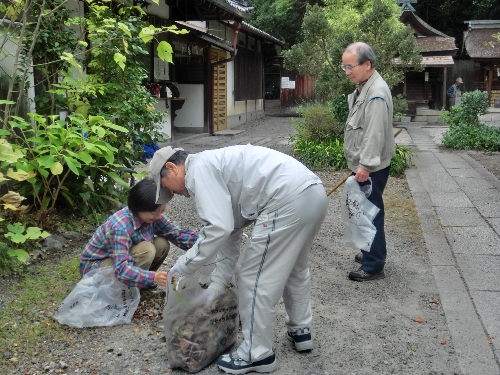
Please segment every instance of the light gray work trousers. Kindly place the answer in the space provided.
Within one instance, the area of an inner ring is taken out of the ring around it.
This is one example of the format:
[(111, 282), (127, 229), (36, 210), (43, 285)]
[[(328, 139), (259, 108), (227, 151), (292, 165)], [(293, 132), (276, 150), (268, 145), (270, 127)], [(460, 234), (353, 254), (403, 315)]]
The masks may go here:
[(276, 306), (282, 296), (287, 314), (286, 323), (288, 331), (311, 326), (312, 318), (310, 295), (310, 276), (308, 258), (313, 241), (327, 213), (328, 201), (323, 185), (316, 184), (310, 186), (300, 193), (294, 200), (274, 211), (261, 214), (256, 221), (239, 271), (238, 284), (239, 310), (244, 339), (236, 353), (246, 361), (254, 362), (265, 358), (273, 353), (274, 329), (276, 314)]

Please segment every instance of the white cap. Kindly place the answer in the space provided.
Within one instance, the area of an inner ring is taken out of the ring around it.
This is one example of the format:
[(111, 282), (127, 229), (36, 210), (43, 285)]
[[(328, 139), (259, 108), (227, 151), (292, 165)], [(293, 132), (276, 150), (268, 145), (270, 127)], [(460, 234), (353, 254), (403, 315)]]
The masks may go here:
[(172, 199), (173, 195), (168, 189), (161, 187), (161, 183), (160, 172), (165, 165), (169, 158), (178, 151), (183, 150), (182, 148), (173, 148), (172, 146), (168, 146), (160, 149), (155, 152), (150, 162), (149, 169), (149, 175), (151, 179), (155, 182), (157, 186), (156, 199), (156, 204), (164, 204), (168, 202)]

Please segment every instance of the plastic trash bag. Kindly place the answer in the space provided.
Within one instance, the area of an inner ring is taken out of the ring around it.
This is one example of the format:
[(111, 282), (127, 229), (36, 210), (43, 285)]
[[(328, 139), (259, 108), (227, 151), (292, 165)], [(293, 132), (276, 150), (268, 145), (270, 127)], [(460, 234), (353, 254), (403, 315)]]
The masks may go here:
[(220, 292), (214, 297), (213, 290), (201, 288), (197, 278), (180, 278), (176, 283), (170, 275), (168, 275), (166, 300), (163, 314), (167, 349), (167, 357), (171, 368), (180, 368), (189, 372), (197, 372), (212, 362), (236, 341), (239, 327), (239, 320), (237, 291), (235, 286)]
[(369, 251), (377, 230), (373, 224), (373, 220), (380, 209), (367, 199), (371, 193), (371, 183), (362, 187), (355, 181), (354, 176), (350, 176), (347, 180), (344, 186), (341, 197), (341, 219), (345, 227), (343, 239), (343, 242), (354, 249)]
[(130, 323), (140, 301), (140, 295), (139, 288), (127, 286), (115, 278), (113, 267), (103, 267), (89, 272), (81, 279), (72, 291), (63, 301), (58, 307), (54, 313), (54, 317), (59, 323), (78, 328), (98, 326), (110, 326)]

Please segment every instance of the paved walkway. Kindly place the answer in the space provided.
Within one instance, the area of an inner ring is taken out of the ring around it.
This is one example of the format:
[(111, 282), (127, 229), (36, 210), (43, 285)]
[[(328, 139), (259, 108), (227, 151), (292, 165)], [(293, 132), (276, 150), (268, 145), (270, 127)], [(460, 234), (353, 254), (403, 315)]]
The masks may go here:
[(428, 126), (424, 123), (405, 124), (407, 136), (402, 138), (403, 142), (415, 148), (417, 157), (413, 159), (414, 167), (407, 170), (406, 176), (417, 208), (433, 271), (456, 351), (463, 374), (500, 374), (500, 203), (500, 182), (490, 173), (464, 152), (452, 152), (439, 148), (441, 134), (446, 128)]
[[(407, 179), (417, 208), (433, 271), (461, 369), (463, 375), (500, 375), (500, 182), (464, 152), (452, 152), (440, 148), (441, 135), (447, 128), (442, 126), (431, 126), (426, 123), (408, 123), (398, 125), (405, 130), (397, 137), (397, 144), (411, 146), (415, 151), (412, 167), (407, 170)], [(213, 136), (201, 135), (182, 139), (177, 144), (192, 152), (198, 152), (210, 148), (249, 143), (271, 147), (288, 144), (288, 138), (281, 134), (259, 134), (255, 136), (241, 128)]]

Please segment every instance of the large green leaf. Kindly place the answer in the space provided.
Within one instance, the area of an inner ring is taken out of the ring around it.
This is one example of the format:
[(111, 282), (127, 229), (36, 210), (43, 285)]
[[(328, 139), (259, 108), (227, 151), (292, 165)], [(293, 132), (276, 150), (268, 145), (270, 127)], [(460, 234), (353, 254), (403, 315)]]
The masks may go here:
[(17, 258), (20, 262), (25, 263), (26, 263), (29, 258), (29, 254), (24, 250), (20, 249), (11, 249), (6, 251), (9, 256)]
[(70, 169), (75, 175), (79, 175), (80, 174), (78, 170), (81, 166), (81, 163), (76, 159), (72, 158), (68, 156), (64, 156), (64, 159), (66, 163)]
[(32, 239), (45, 238), (51, 235), (50, 234), (49, 232), (43, 231), (38, 227), (28, 227), (26, 231), (26, 238), (28, 239)]
[(128, 190), (129, 186), (119, 175), (114, 172), (111, 172), (111, 171), (107, 173), (110, 177), (122, 187)]
[(158, 45), (157, 49), (159, 58), (164, 61), (171, 63), (173, 62), (172, 58), (173, 52), (172, 46), (167, 42), (165, 41), (161, 41)]

